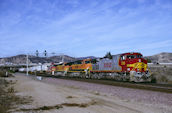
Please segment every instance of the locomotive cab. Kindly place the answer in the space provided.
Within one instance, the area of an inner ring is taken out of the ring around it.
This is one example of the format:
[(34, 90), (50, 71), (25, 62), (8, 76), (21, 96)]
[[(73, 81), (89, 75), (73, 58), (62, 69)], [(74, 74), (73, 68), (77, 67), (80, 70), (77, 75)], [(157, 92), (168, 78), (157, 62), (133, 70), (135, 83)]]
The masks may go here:
[[(140, 83), (140, 80), (145, 78), (146, 79), (150, 76), (148, 72), (147, 64), (147, 60), (144, 59), (142, 55), (143, 54), (137, 53), (124, 53), (126, 54), (122, 54), (120, 58), (121, 61), (120, 64), (122, 68), (123, 72), (126, 72), (130, 74), (130, 77), (131, 81), (137, 81), (137, 79)], [(142, 81), (144, 81), (143, 79)]]
[(128, 53), (121, 55), (121, 63), (120, 63), (123, 68), (123, 71), (129, 72), (132, 71), (141, 72), (145, 72), (147, 69), (147, 61), (141, 57), (144, 57), (139, 53), (129, 53), (127, 54)]

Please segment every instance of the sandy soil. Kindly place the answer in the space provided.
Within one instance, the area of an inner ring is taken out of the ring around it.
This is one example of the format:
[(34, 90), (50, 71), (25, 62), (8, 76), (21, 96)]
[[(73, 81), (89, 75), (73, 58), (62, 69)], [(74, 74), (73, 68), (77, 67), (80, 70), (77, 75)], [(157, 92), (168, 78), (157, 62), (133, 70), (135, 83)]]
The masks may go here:
[[(171, 105), (163, 103), (151, 103), (148, 101), (136, 100), (132, 98), (124, 97), (120, 98), (120, 96), (112, 95), (107, 92), (96, 91), (90, 90), (86, 90), (81, 87), (74, 86), (70, 84), (68, 85), (51, 83), (44, 80), (40, 81), (30, 76), (26, 76), (23, 74), (18, 74), (20, 73), (14, 75), (16, 76), (12, 79), (17, 81), (14, 87), (17, 92), (16, 94), (18, 95), (25, 96), (31, 96), (33, 100), (33, 102), (29, 105), (23, 105), (18, 107), (20, 108), (29, 109), (33, 109), (45, 106), (50, 106), (61, 105), (62, 107), (63, 108), (56, 109), (33, 111), (31, 112), (50, 113), (172, 113), (172, 109)], [(79, 105), (87, 105), (85, 106), (69, 106), (74, 104)], [(67, 83), (67, 80), (63, 81)], [(26, 112), (30, 112), (32, 111), (28, 111)], [(67, 104), (69, 105), (64, 105)]]

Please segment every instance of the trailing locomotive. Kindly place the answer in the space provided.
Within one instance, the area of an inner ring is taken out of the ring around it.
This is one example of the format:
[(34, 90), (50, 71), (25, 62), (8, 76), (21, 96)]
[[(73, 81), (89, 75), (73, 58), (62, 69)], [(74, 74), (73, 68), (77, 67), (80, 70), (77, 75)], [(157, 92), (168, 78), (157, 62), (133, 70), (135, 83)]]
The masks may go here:
[(76, 76), (88, 78), (95, 78), (99, 79), (102, 78), (113, 79), (123, 81), (129, 81), (140, 82), (151, 81), (151, 76), (149, 73), (147, 65), (147, 61), (142, 57), (142, 54), (134, 52), (131, 53), (126, 53), (114, 55), (113, 54), (111, 58), (106, 58), (90, 59), (78, 60), (78, 61), (60, 64), (53, 68), (53, 70), (57, 73), (63, 74), (65, 76)]

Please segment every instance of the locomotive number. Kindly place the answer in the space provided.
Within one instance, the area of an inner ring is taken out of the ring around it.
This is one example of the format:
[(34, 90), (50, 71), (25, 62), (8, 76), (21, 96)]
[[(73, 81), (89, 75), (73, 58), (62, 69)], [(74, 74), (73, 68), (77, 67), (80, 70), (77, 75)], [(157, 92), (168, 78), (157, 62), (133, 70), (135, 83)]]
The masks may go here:
[(112, 64), (111, 66), (111, 63), (104, 63), (104, 67), (107, 68), (111, 68)]

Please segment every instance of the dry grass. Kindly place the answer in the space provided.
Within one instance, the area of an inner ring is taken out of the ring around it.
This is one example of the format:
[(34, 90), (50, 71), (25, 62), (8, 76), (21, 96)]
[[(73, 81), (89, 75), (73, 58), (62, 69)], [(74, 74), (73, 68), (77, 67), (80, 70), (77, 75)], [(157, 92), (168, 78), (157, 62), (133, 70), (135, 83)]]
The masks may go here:
[(5, 71), (0, 71), (0, 77), (6, 77)]
[(96, 91), (96, 92), (93, 93), (96, 95), (100, 95), (100, 93)]
[(76, 98), (74, 96), (68, 96), (66, 97), (67, 99)]
[[(8, 72), (3, 70), (0, 70), (0, 77), (12, 77), (12, 74)], [(5, 73), (7, 72), (7, 74)]]
[(31, 112), (45, 110), (59, 109), (65, 107), (63, 106), (68, 107), (76, 107), (85, 108), (91, 105), (93, 105), (97, 103), (94, 101), (92, 101), (88, 103), (65, 103), (59, 104), (52, 106), (44, 106), (36, 108), (26, 109), (21, 109), (16, 111), (27, 111)]
[(46, 110), (57, 109), (64, 108), (60, 105), (57, 105), (53, 106), (45, 106), (36, 108), (26, 109), (21, 109), (16, 111), (30, 111), (28, 112), (35, 111)]
[(16, 92), (13, 86), (12, 87), (13, 82), (12, 81), (8, 81), (3, 78), (0, 77), (0, 113), (6, 113), (13, 112), (19, 105), (28, 104), (32, 102), (32, 99), (29, 97), (24, 97), (16, 96), (15, 93)]
[(171, 67), (167, 67), (165, 66), (163, 67), (150, 67), (151, 73), (152, 71), (153, 78), (155, 78), (157, 83), (172, 83), (172, 68)]
[(85, 107), (83, 108), (90, 106), (86, 103), (80, 103), (82, 104), (74, 103), (64, 103), (61, 105), (69, 107)]

